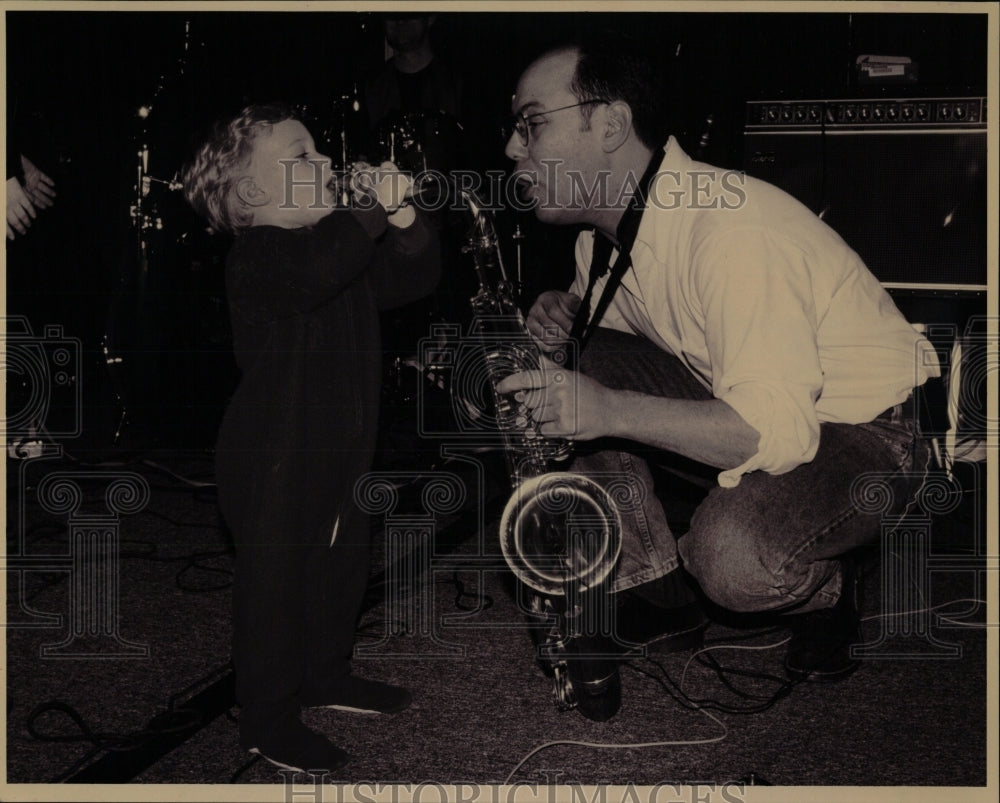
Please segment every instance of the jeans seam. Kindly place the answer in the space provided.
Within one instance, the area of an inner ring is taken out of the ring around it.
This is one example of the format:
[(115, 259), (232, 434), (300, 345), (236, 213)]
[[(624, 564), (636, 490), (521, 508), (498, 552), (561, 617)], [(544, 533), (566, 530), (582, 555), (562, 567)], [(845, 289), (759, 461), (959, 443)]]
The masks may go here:
[[(783, 580), (786, 576), (788, 566), (797, 562), (801, 554), (821, 542), (844, 525), (857, 517), (858, 511), (854, 505), (848, 507), (832, 519), (808, 541), (804, 543), (777, 568), (777, 576)], [(895, 480), (905, 473), (906, 466), (915, 462), (917, 457), (916, 453), (918, 436), (911, 429), (907, 446), (900, 460), (891, 471), (892, 479)], [(930, 456), (924, 465), (924, 479), (907, 502), (901, 514), (905, 515), (912, 506), (921, 488), (926, 481), (926, 476)], [(782, 581), (781, 590), (786, 593), (790, 593), (788, 586)]]
[[(626, 474), (634, 502), (635, 508), (631, 514), (637, 526), (637, 534), (647, 557), (657, 556), (657, 551), (653, 543), (649, 523), (645, 509), (645, 500), (648, 495), (653, 493), (647, 488), (645, 494), (641, 489), (641, 485), (634, 470), (633, 455), (624, 451), (619, 452), (621, 464)], [(622, 578), (615, 576), (615, 591), (622, 591), (652, 580), (661, 575), (656, 573), (660, 570), (660, 565), (647, 565), (639, 570), (631, 573), (626, 579), (633, 584), (626, 587), (618, 586), (618, 581)], [(679, 565), (679, 557), (673, 567), (666, 568), (661, 574), (667, 574)]]

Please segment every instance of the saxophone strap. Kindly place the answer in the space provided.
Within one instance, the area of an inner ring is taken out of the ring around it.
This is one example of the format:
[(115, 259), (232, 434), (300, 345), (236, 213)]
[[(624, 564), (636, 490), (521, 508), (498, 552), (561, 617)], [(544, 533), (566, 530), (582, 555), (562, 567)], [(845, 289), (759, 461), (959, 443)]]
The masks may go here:
[(655, 151), (617, 227), (618, 255), (592, 316), (589, 312), (595, 283), (608, 272), (613, 243), (609, 238), (595, 229), (588, 286), (574, 321), (570, 337), (578, 342), (577, 361), (594, 331), (599, 324), (618, 288), (624, 275), (632, 265), (631, 252), (647, 202), (649, 191), (663, 157), (662, 151)]

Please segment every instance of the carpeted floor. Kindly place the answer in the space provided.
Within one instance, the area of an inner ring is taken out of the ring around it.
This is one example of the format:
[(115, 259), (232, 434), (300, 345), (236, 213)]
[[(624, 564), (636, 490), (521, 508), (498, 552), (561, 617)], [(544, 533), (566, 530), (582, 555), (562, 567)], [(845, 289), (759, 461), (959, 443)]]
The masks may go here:
[[(838, 685), (787, 684), (780, 667), (788, 631), (771, 621), (713, 622), (706, 635), (707, 653), (659, 655), (655, 650), (622, 666), (623, 704), (619, 714), (603, 725), (554, 708), (550, 681), (537, 668), (513, 581), (496, 544), (495, 522), (500, 485), (493, 470), (479, 472), (472, 462), (455, 461), (403, 488), (395, 516), (420, 513), (421, 492), (434, 477), (457, 483), (466, 498), (447, 505), (437, 496), (432, 545), (403, 557), (387, 547), (384, 522), (377, 530), (373, 582), (358, 631), (357, 673), (410, 686), (416, 702), (394, 718), (308, 710), (304, 719), (351, 752), (352, 760), (331, 783), (736, 784), (940, 787), (982, 787), (986, 782), (987, 635), (984, 580), (974, 529), (983, 526), (964, 508), (914, 526), (916, 550), (899, 545), (865, 562), (865, 647), (870, 654), (859, 671)], [(82, 467), (57, 457), (8, 463), (7, 770), (7, 783), (274, 784), (284, 780), (269, 763), (250, 760), (238, 747), (229, 666), (231, 552), (215, 507), (209, 454), (157, 454), (112, 465)], [(80, 526), (119, 532), (116, 620), (100, 639), (86, 636), (87, 599), (74, 606), (69, 529)], [(150, 488), (119, 500), (119, 520), (86, 519), (106, 512), (108, 486), (136, 476)], [(62, 503), (52, 484), (61, 472), (80, 489), (79, 504)]]

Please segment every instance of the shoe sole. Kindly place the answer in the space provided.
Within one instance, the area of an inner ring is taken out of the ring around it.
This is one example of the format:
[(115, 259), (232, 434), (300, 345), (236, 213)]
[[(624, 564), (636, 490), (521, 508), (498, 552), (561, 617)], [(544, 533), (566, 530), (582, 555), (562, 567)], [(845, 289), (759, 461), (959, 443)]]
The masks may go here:
[(305, 769), (287, 764), (271, 757), (262, 752), (255, 747), (248, 750), (249, 753), (259, 756), (273, 765), (283, 769), (300, 773), (329, 772), (338, 769), (348, 763), (349, 757), (348, 755), (341, 761), (326, 768), (320, 769), (321, 768)]
[(270, 757), (263, 753), (257, 748), (251, 748), (248, 752), (257, 756), (280, 768), (299, 773), (305, 773), (304, 769), (284, 763)]
[(344, 704), (322, 704), (311, 705), (307, 703), (302, 703), (303, 707), (314, 709), (337, 710), (351, 713), (355, 713), (369, 715), (393, 715), (401, 712), (412, 706), (412, 699), (400, 705), (392, 708), (378, 709), (363, 708)]
[(660, 634), (643, 641), (633, 642), (622, 636), (621, 644), (631, 650), (635, 650), (656, 645), (660, 646), (659, 652), (669, 653), (682, 651), (699, 646), (703, 643), (704, 633), (709, 623), (705, 622), (686, 630)]
[(791, 680), (798, 682), (821, 683), (833, 683), (845, 679), (852, 674), (860, 667), (860, 663), (854, 663), (854, 664), (841, 670), (834, 672), (823, 672), (815, 669), (811, 670), (790, 667), (786, 664), (784, 668), (787, 675)]
[(326, 772), (331, 772), (343, 766), (348, 763), (349, 758), (345, 758), (340, 762), (329, 767), (321, 769), (317, 768), (309, 769), (305, 769), (287, 764), (264, 754), (257, 748), (251, 748), (248, 752), (257, 756), (282, 769), (298, 773), (311, 774)]
[(405, 709), (401, 709), (390, 711), (386, 711), (375, 709), (368, 709), (360, 708), (344, 705), (330, 704), (332, 705), (305, 706), (309, 708), (329, 710), (334, 710), (367, 715), (392, 714)]

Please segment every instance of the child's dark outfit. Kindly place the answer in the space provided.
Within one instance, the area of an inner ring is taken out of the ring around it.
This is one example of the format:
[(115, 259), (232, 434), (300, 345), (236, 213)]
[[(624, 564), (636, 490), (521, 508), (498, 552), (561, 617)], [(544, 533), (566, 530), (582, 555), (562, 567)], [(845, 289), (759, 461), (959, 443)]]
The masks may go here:
[(241, 705), (240, 742), (247, 748), (305, 730), (298, 720), (301, 705), (319, 705), (343, 696), (348, 680), (356, 620), (369, 575), (369, 525), (351, 496), (355, 481), (370, 468), (376, 441), (381, 375), (378, 309), (406, 303), (431, 292), (440, 275), (437, 243), (420, 216), (407, 230), (389, 226), (382, 207), (365, 210), (336, 209), (310, 228), (252, 227), (236, 239), (228, 257), (226, 279), (236, 358), (243, 377), (226, 413), (217, 443), (216, 466), (220, 506), (237, 545), (234, 596), (234, 657), (237, 698)]

